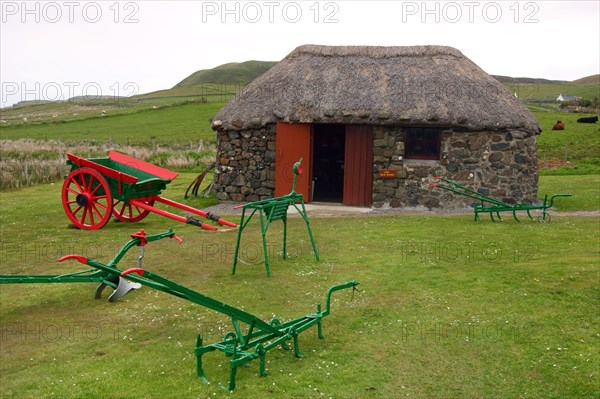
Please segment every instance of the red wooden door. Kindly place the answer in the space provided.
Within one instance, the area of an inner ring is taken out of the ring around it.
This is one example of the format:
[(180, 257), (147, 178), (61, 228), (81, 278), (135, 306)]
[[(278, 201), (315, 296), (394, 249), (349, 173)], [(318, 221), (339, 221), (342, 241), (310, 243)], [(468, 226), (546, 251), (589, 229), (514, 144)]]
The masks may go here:
[(285, 195), (291, 192), (294, 177), (293, 168), (294, 163), (302, 158), (303, 173), (297, 178), (296, 187), (296, 192), (301, 193), (305, 202), (310, 202), (312, 186), (312, 167), (312, 126), (309, 124), (299, 124), (277, 123), (276, 128), (276, 159), (275, 182), (275, 196), (280, 196)]
[(344, 173), (344, 181), (343, 204), (355, 206), (370, 206), (372, 202), (373, 160), (373, 137), (371, 126), (346, 125), (346, 131)]

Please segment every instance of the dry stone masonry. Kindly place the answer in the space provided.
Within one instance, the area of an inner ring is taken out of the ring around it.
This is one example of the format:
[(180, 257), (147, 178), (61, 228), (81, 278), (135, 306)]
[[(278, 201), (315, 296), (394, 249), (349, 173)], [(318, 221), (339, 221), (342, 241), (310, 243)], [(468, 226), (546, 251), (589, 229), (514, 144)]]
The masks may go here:
[(535, 202), (538, 182), (536, 136), (520, 131), (492, 132), (458, 132), (451, 129), (442, 132), (441, 151), (441, 160), (407, 160), (403, 159), (404, 147), (404, 132), (402, 128), (375, 127), (374, 132), (374, 169), (387, 168), (396, 170), (396, 179), (382, 179), (374, 174), (373, 197), (373, 206), (438, 208), (460, 208), (472, 205), (474, 200), (440, 190), (432, 190), (427, 186), (434, 181), (434, 176), (442, 176), (450, 180), (456, 181), (484, 194), (494, 197), (506, 203)]
[(216, 194), (219, 199), (240, 202), (251, 202), (274, 197), (275, 179), (275, 125), (270, 125), (256, 130), (229, 131), (221, 130), (217, 132), (218, 148), (217, 161), (217, 167), (215, 171), (215, 182)]
[[(432, 190), (428, 187), (437, 175), (465, 184), (473, 189), (507, 203), (535, 202), (538, 182), (536, 135), (518, 130), (502, 131), (468, 132), (450, 129), (442, 131), (441, 160), (404, 160), (405, 131), (401, 126), (374, 126), (373, 164), (373, 207), (415, 207), (452, 209), (473, 205), (473, 200), (440, 190)], [(217, 135), (219, 152), (215, 180), (218, 199), (240, 202), (249, 202), (273, 197), (275, 184), (275, 124), (252, 130), (218, 130)], [(396, 170), (396, 177), (389, 179), (378, 178), (378, 170), (383, 168)]]

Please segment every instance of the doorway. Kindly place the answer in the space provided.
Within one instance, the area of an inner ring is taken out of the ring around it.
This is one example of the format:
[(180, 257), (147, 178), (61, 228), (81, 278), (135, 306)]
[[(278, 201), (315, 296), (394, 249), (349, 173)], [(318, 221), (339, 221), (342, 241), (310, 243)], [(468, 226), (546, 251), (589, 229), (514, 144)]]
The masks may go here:
[(313, 130), (313, 200), (321, 202), (342, 202), (344, 185), (344, 172), (346, 129), (345, 125), (325, 124), (315, 124)]
[(296, 191), (303, 195), (306, 202), (316, 201), (340, 203), (353, 206), (368, 206), (372, 205), (373, 175), (373, 130), (371, 126), (359, 125), (291, 123), (278, 122), (276, 128), (275, 196), (287, 195), (291, 190), (294, 179), (293, 166), (295, 162), (302, 158), (304, 171), (297, 179)]

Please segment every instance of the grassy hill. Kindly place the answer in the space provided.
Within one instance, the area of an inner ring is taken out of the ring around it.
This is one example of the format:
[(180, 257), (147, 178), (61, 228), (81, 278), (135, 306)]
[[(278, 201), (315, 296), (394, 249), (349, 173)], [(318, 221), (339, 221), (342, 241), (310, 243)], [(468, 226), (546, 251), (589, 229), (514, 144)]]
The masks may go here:
[(600, 84), (578, 84), (571, 81), (566, 83), (506, 83), (505, 85), (512, 91), (522, 100), (556, 102), (556, 98), (561, 94), (566, 94), (578, 96), (587, 99), (591, 100), (595, 97), (600, 98)]
[(572, 81), (551, 80), (538, 78), (512, 77), (497, 75), (491, 75), (497, 80), (505, 85), (520, 96), (518, 98), (535, 98), (540, 99), (548, 97), (554, 101), (559, 94), (568, 94), (580, 96), (591, 100), (595, 96), (600, 96), (600, 75), (592, 75)]
[(595, 75), (589, 76), (572, 81), (562, 81), (532, 78), (518, 78), (494, 75), (492, 76), (505, 85), (521, 99), (525, 100), (555, 102), (557, 97), (561, 94), (566, 94), (578, 96), (587, 99), (591, 100), (595, 97), (600, 98), (600, 75)]
[[(100, 142), (108, 140), (121, 144), (147, 145), (152, 144), (168, 144), (201, 140), (214, 143), (214, 133), (211, 129), (209, 121), (228, 100), (244, 86), (231, 83), (215, 83), (219, 81), (248, 81), (259, 75), (272, 66), (273, 62), (250, 61), (242, 63), (225, 64), (211, 70), (196, 72), (171, 89), (158, 91), (116, 101), (36, 103), (0, 110), (0, 133), (2, 138), (11, 140), (24, 138), (40, 140), (85, 141), (94, 140)], [(600, 75), (594, 75), (571, 82), (562, 82), (539, 79), (498, 77), (522, 99), (533, 98), (550, 98), (547, 104), (530, 104), (530, 108), (544, 129), (540, 142), (548, 158), (561, 157), (565, 146), (570, 146), (569, 159), (573, 161), (595, 160), (599, 158), (592, 152), (597, 150), (597, 127), (592, 126), (582, 127), (575, 123), (577, 114), (562, 113), (556, 109), (558, 104), (553, 100), (561, 93), (572, 94), (588, 98), (600, 95), (600, 84), (595, 84)], [(558, 118), (568, 122), (568, 130), (563, 133), (551, 132), (551, 126)]]
[(256, 78), (261, 75), (278, 62), (267, 61), (247, 61), (239, 63), (228, 63), (209, 69), (196, 71), (171, 88), (134, 96), (133, 98), (146, 100), (151, 99), (186, 98), (184, 99), (200, 100), (206, 102), (226, 102), (246, 85)]
[(500, 82), (504, 84), (515, 84), (519, 83), (523, 84), (527, 83), (540, 84), (562, 84), (569, 83), (569, 81), (551, 80), (540, 78), (518, 77), (512, 77), (500, 75), (490, 75)]
[(246, 85), (276, 64), (278, 62), (262, 61), (247, 61), (240, 63), (230, 63), (218, 66), (214, 68), (206, 70), (200, 70), (192, 74), (177, 84), (174, 88), (189, 86), (197, 86), (207, 84), (238, 85)]
[(600, 85), (600, 74), (590, 76), (586, 77), (573, 81), (572, 83), (579, 85)]

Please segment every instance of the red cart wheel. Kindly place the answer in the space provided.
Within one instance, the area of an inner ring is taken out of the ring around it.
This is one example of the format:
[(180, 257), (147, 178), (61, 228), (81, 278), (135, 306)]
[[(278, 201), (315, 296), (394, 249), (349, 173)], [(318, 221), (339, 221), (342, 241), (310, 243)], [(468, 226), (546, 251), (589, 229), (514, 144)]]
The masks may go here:
[[(115, 200), (113, 206), (113, 213), (120, 221), (127, 222), (137, 222), (145, 218), (150, 212), (150, 211), (143, 209), (124, 201), (119, 200)], [(155, 199), (150, 199), (148, 200), (141, 201), (148, 205), (153, 206)]]
[(84, 167), (76, 169), (69, 174), (65, 180), (62, 190), (62, 201), (64, 209), (67, 215), (77, 228), (92, 230), (101, 229), (109, 221), (112, 211), (112, 196), (109, 185), (105, 179), (100, 173), (93, 169)]

